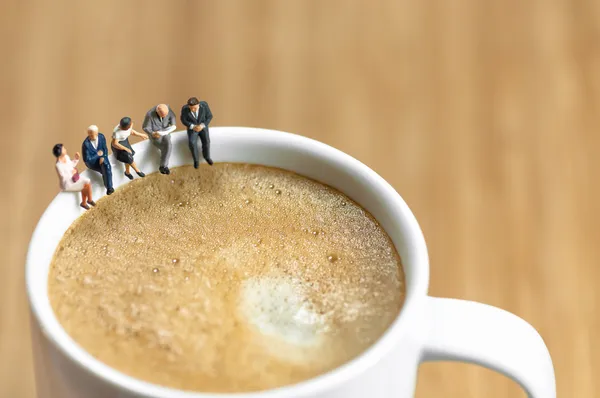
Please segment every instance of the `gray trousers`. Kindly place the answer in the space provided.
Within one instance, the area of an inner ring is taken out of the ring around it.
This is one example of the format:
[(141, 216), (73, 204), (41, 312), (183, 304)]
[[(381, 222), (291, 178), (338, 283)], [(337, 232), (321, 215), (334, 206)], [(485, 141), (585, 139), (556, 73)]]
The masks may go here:
[(161, 152), (160, 167), (168, 167), (168, 165), (172, 149), (171, 138), (170, 133), (157, 139), (151, 137), (152, 142), (154, 146), (158, 148)]

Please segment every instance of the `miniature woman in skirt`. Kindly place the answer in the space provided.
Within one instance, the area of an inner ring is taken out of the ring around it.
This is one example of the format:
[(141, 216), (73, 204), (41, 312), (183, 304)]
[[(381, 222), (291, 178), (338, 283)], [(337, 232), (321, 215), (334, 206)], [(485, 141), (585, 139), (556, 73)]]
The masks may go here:
[(66, 192), (81, 192), (82, 200), (80, 206), (86, 210), (90, 209), (89, 205), (94, 206), (96, 205), (92, 197), (91, 183), (90, 179), (79, 175), (76, 166), (80, 159), (80, 153), (75, 153), (73, 161), (68, 155), (66, 148), (61, 144), (56, 144), (53, 148), (53, 154), (56, 158), (56, 169), (59, 179), (59, 183), (61, 191)]
[(125, 164), (125, 176), (132, 180), (134, 178), (130, 171), (131, 166), (139, 176), (144, 178), (145, 174), (139, 170), (134, 160), (135, 151), (132, 148), (129, 142), (129, 136), (132, 135), (139, 137), (143, 139), (148, 139), (147, 135), (139, 133), (132, 128), (133, 123), (130, 117), (123, 117), (118, 125), (114, 128), (111, 146), (116, 157), (119, 161)]

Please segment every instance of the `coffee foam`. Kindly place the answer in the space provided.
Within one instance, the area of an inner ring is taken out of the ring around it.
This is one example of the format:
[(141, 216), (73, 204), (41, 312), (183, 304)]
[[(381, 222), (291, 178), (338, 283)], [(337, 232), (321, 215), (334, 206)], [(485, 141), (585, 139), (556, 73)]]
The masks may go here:
[(333, 369), (363, 352), (383, 333), (399, 312), (404, 296), (404, 280), (399, 257), (388, 236), (365, 210), (335, 189), (292, 173), (267, 167), (238, 164), (216, 164), (212, 166), (174, 168), (170, 176), (155, 174), (136, 180), (99, 201), (96, 207), (79, 218), (64, 236), (52, 262), (49, 278), (50, 300), (57, 317), (69, 334), (85, 349), (105, 363), (131, 376), (170, 387), (207, 392), (238, 392), (262, 390), (302, 381)]
[(301, 282), (283, 278), (269, 277), (247, 279), (243, 282), (240, 300), (240, 309), (243, 315), (264, 335), (280, 339), (292, 345), (313, 347), (322, 343), (319, 334), (326, 326), (324, 317), (316, 313), (308, 298), (302, 291)]

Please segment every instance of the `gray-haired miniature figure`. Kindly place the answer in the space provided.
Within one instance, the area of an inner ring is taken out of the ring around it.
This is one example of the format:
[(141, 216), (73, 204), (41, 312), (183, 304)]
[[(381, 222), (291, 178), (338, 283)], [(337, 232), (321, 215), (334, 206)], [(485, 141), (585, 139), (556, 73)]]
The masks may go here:
[(108, 149), (106, 140), (104, 135), (99, 132), (98, 127), (94, 125), (90, 125), (87, 130), (88, 137), (83, 141), (82, 148), (83, 160), (88, 169), (92, 170), (101, 174), (103, 178), (104, 185), (107, 191), (107, 195), (111, 195), (114, 191), (112, 179), (112, 169), (108, 157)]
[(81, 192), (82, 199), (80, 206), (88, 211), (91, 208), (87, 205), (95, 206), (96, 204), (93, 199), (90, 179), (80, 176), (80, 175), (76, 167), (80, 159), (80, 154), (76, 153), (73, 160), (68, 156), (66, 148), (61, 144), (56, 144), (53, 148), (53, 154), (56, 158), (56, 169), (59, 179), (59, 183), (61, 191), (66, 192)]
[(208, 126), (213, 116), (207, 102), (203, 101), (199, 101), (195, 96), (188, 99), (187, 104), (182, 107), (181, 112), (180, 120), (187, 128), (189, 147), (192, 154), (195, 168), (199, 167), (198, 137), (202, 145), (202, 154), (204, 158), (209, 165), (213, 164), (210, 154), (210, 139)]
[(142, 128), (147, 133), (153, 144), (160, 150), (161, 154), (159, 171), (163, 174), (171, 174), (168, 165), (172, 148), (170, 133), (176, 129), (176, 118), (174, 113), (167, 104), (160, 104), (148, 111), (145, 117)]
[(137, 166), (134, 160), (135, 151), (134, 151), (129, 142), (129, 137), (132, 135), (139, 137), (145, 140), (149, 138), (145, 135), (133, 129), (133, 123), (130, 117), (123, 117), (118, 125), (114, 128), (113, 133), (111, 146), (116, 157), (119, 161), (125, 164), (125, 170), (124, 175), (132, 181), (134, 177), (130, 172), (130, 168), (133, 168), (139, 177), (145, 177), (145, 175)]

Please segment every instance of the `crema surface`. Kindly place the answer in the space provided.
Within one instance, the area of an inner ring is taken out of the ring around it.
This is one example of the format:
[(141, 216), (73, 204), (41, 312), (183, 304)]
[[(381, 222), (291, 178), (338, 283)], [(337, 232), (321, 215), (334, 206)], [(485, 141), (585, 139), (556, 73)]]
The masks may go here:
[(206, 392), (250, 392), (296, 383), (326, 372), (356, 357), (375, 342), (396, 318), (403, 303), (405, 288), (401, 260), (389, 237), (369, 213), (337, 190), (293, 173), (269, 167), (243, 164), (217, 163), (213, 166), (174, 168), (169, 176), (156, 173), (127, 184), (76, 220), (61, 241), (50, 268), (49, 289), (51, 304), (60, 323), (79, 345), (101, 361), (130, 376), (169, 387)]

